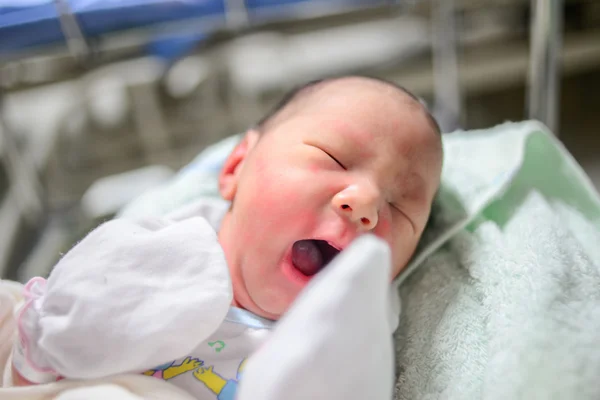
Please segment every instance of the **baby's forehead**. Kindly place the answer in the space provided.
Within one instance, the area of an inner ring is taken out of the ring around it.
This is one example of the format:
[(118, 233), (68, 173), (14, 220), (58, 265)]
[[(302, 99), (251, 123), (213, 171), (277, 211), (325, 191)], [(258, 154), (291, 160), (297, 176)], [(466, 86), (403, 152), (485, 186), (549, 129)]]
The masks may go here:
[[(397, 110), (402, 110), (405, 115), (425, 116), (426, 126), (439, 135), (440, 129), (435, 119), (429, 111), (425, 102), (404, 88), (392, 83), (375, 79), (356, 77), (349, 77), (321, 83), (317, 86), (309, 88), (304, 92), (298, 93), (298, 97), (294, 104), (296, 113), (318, 109), (324, 111), (333, 104), (340, 104), (344, 107), (351, 108), (362, 100), (365, 105), (373, 104), (377, 107), (375, 115), (383, 120), (387, 120), (393, 117)], [(357, 113), (349, 117), (361, 118), (361, 114)]]
[(375, 150), (367, 143), (371, 140), (385, 143), (384, 150), (377, 151), (394, 151), (399, 157), (412, 158), (416, 152), (428, 151), (422, 147), (438, 146), (440, 139), (439, 128), (424, 104), (415, 96), (401, 87), (380, 80), (358, 77), (348, 77), (319, 83), (301, 90), (280, 112), (271, 123), (271, 128), (283, 123), (287, 126), (282, 130), (290, 133), (288, 128), (305, 134), (307, 130), (317, 132), (322, 143), (338, 142), (343, 137), (345, 147), (363, 153)]

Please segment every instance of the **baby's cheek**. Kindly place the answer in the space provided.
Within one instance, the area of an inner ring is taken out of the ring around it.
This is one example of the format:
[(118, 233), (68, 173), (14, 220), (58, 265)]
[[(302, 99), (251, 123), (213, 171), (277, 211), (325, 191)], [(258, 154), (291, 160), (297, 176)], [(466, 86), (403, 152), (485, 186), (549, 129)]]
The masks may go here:
[(309, 172), (313, 175), (313, 176), (318, 174), (321, 170), (321, 167), (315, 164), (310, 164), (308, 167)]
[(258, 231), (264, 231), (265, 234), (272, 229), (277, 228), (277, 229), (290, 223), (290, 218), (295, 217), (298, 212), (297, 195), (287, 184), (271, 174), (265, 174), (262, 178), (258, 177), (251, 188), (250, 197), (246, 203), (247, 209), (245, 211), (246, 217)]
[(258, 168), (252, 179), (252, 183), (250, 185), (253, 199), (252, 199), (255, 204), (260, 203), (263, 208), (269, 209), (281, 202), (283, 197), (285, 197), (285, 192), (281, 190), (281, 180), (276, 172), (270, 171), (266, 168)]
[(381, 218), (378, 222), (375, 232), (377, 236), (387, 241), (391, 246), (391, 239), (392, 241), (391, 234), (391, 224), (388, 218)]
[(306, 227), (307, 222), (315, 219), (317, 212), (317, 204), (322, 194), (323, 185), (318, 175), (319, 167), (315, 165), (304, 166), (300, 168), (289, 167), (285, 168), (276, 168), (260, 159), (252, 175), (252, 182), (246, 186), (251, 197), (247, 203), (250, 209), (248, 217), (253, 220), (260, 218), (260, 223), (262, 229), (272, 226), (278, 227), (285, 226), (301, 226)]
[(309, 232), (313, 231), (317, 228), (318, 222), (318, 214), (315, 210), (304, 208), (299, 208), (298, 211), (289, 215), (288, 219), (290, 226), (299, 227), (303, 231)]

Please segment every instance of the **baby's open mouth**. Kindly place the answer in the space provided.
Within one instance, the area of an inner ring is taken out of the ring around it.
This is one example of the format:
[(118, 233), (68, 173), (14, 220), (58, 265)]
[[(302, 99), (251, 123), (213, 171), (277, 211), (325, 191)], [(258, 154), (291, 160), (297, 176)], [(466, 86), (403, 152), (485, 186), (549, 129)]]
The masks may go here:
[(292, 262), (295, 268), (305, 275), (310, 276), (314, 275), (324, 268), (340, 251), (332, 246), (328, 242), (321, 240), (316, 240), (309, 239), (305, 240), (296, 241), (292, 248)]

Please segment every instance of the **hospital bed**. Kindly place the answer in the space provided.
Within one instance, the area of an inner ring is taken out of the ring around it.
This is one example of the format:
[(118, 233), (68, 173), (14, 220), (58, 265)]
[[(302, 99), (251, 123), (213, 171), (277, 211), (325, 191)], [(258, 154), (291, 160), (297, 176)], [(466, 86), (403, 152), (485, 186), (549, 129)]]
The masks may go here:
[[(102, 1), (31, 0), (24, 2), (4, 0), (0, 4), (0, 61), (18, 59), (43, 49), (67, 47), (73, 58), (84, 63), (98, 63), (97, 52), (108, 52), (111, 43), (126, 43), (152, 55), (173, 60), (188, 52), (206, 40), (215, 32), (236, 32), (275, 21), (291, 21), (312, 16), (320, 16), (370, 8), (418, 3), (413, 1), (359, 0), (202, 0), (187, 1), (167, 0), (124, 0)], [(561, 22), (562, 0), (543, 1), (532, 0), (530, 84), (528, 112), (530, 116), (543, 121), (556, 133), (557, 129), (556, 115), (558, 92), (558, 74), (556, 58), (561, 45)], [(434, 0), (432, 33), (436, 113), (444, 129), (452, 130), (459, 126), (461, 98), (458, 81), (454, 0), (444, 1)]]
[[(393, 4), (414, 3), (405, 1), (377, 0), (202, 0), (187, 1), (167, 0), (32, 0), (24, 1), (2, 0), (0, 4), (0, 61), (26, 55), (28, 50), (50, 45), (66, 44), (73, 55), (79, 58), (90, 58), (94, 50), (94, 43), (100, 38), (121, 32), (143, 32), (145, 28), (169, 29), (177, 26), (176, 30), (188, 34), (185, 39), (178, 37), (154, 48), (168, 58), (170, 50), (179, 47), (182, 51), (205, 39), (211, 33), (219, 30), (236, 29), (259, 25), (271, 21), (292, 20), (308, 16), (321, 15)], [(558, 93), (556, 57), (561, 45), (562, 0), (532, 0), (530, 84), (529, 106), (530, 116), (542, 119), (554, 132), (556, 127), (555, 115)], [(440, 102), (444, 101), (450, 109), (461, 103), (458, 91), (456, 65), (455, 24), (453, 12), (454, 1), (435, 1), (434, 14), (435, 30), (434, 42), (436, 90)], [(157, 39), (155, 30), (148, 29), (146, 34), (139, 36), (137, 40), (151, 42)], [(461, 110), (452, 109), (450, 119), (456, 119)], [(176, 52), (170, 56), (180, 56), (180, 52)]]
[[(206, 0), (188, 1), (140, 0), (88, 1), (80, 0), (66, 1), (32, 0), (25, 2), (14, 2), (5, 0), (0, 3), (0, 61), (25, 59), (34, 52), (67, 49), (73, 58), (84, 65), (98, 67), (103, 62), (96, 52), (108, 49), (107, 43), (123, 40), (133, 36), (135, 45), (151, 56), (167, 60), (176, 60), (218, 32), (227, 32), (231, 34), (272, 22), (293, 20), (382, 6), (399, 6), (390, 1), (342, 0)], [(560, 46), (562, 1), (532, 0), (530, 84), (528, 99), (530, 117), (540, 120), (557, 133), (558, 69), (556, 59)], [(432, 1), (433, 9), (432, 44), (434, 67), (434, 110), (444, 129), (449, 132), (459, 126), (461, 97), (458, 84), (456, 32), (453, 8), (455, 2), (448, 0)], [(16, 161), (5, 158), (9, 165), (18, 165), (7, 169), (27, 178), (28, 187), (39, 188), (36, 175), (30, 171), (37, 167), (28, 165), (25, 156)], [(134, 93), (146, 98), (152, 89), (147, 83), (137, 83)], [(160, 133), (160, 123), (154, 123), (153, 131)], [(23, 214), (40, 215), (39, 206), (35, 213), (28, 210)], [(403, 5), (412, 2), (394, 2)], [(250, 82), (258, 81), (250, 76)], [(137, 120), (144, 121), (143, 115)]]
[(4, 0), (0, 3), (0, 57), (4, 58), (43, 46), (66, 45), (78, 55), (93, 52), (91, 41), (113, 37), (122, 38), (128, 31), (138, 34), (137, 41), (151, 41), (156, 32), (171, 30), (180, 32), (209, 34), (218, 31), (241, 28), (273, 21), (287, 20), (332, 14), (381, 6), (389, 2), (384, 0), (253, 0), (249, 1), (237, 0), (113, 0), (109, 1), (63, 0), (36, 0), (24, 2)]

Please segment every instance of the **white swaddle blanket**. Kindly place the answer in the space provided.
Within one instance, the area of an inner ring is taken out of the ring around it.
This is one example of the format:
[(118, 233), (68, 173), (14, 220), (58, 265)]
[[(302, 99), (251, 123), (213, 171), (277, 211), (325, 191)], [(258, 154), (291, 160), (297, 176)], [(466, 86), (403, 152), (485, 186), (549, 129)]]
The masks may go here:
[(397, 378), (395, 394), (396, 399), (460, 399), (481, 398), (600, 399), (600, 387), (597, 382), (600, 372), (600, 241), (600, 200), (589, 179), (557, 140), (540, 123), (528, 122), (519, 124), (506, 124), (490, 130), (452, 134), (445, 141), (447, 162), (443, 178), (444, 186), (437, 203), (438, 215), (422, 244), (424, 252), (415, 261), (399, 286), (404, 308), (401, 323), (395, 338), (397, 350)]

